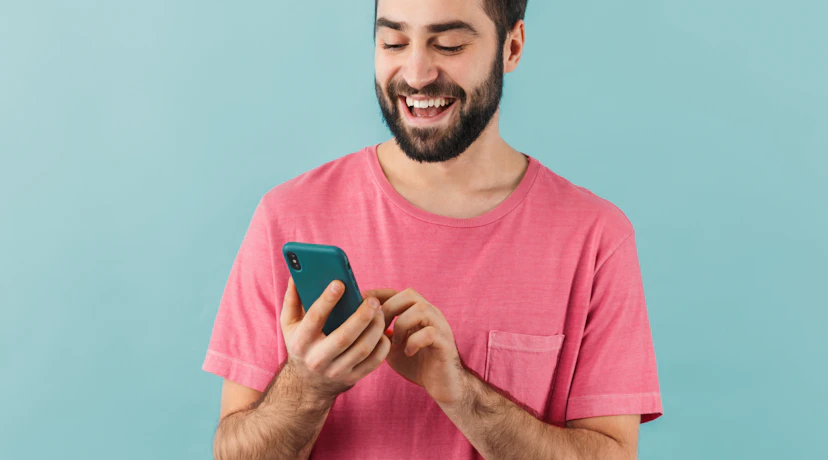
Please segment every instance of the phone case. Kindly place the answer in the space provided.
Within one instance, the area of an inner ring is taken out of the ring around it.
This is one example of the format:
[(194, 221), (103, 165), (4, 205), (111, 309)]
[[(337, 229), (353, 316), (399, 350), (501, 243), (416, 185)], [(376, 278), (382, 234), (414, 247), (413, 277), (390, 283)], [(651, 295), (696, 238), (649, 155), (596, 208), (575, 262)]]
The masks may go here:
[[(345, 287), (345, 291), (329, 315), (322, 331), (328, 336), (359, 308), (363, 300), (345, 252), (337, 246), (295, 242), (288, 242), (283, 245), (282, 252), (293, 279), (305, 312), (317, 300), (332, 281), (336, 279), (342, 281)], [(301, 269), (296, 270), (292, 265), (288, 256), (291, 252), (296, 254)]]

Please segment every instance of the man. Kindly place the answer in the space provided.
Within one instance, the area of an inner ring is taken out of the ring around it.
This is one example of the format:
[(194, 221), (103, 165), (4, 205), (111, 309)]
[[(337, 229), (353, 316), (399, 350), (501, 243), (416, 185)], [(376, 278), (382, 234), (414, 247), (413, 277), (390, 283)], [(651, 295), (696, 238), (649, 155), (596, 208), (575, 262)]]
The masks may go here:
[[(225, 378), (214, 448), (216, 458), (371, 458), (499, 458), (636, 458), (639, 425), (663, 414), (655, 359), (632, 226), (624, 214), (609, 202), (553, 173), (534, 158), (510, 147), (498, 134), (498, 121), (503, 75), (516, 69), (524, 44), (524, 0), (380, 0), (375, 5), (375, 82), (380, 108), (394, 138), (331, 161), (269, 190), (259, 202), (230, 273), (203, 368)], [(372, 287), (358, 311), (328, 337), (320, 330), (344, 286), (338, 280), (304, 312), (280, 249), (287, 240), (336, 245), (345, 250), (361, 287)]]

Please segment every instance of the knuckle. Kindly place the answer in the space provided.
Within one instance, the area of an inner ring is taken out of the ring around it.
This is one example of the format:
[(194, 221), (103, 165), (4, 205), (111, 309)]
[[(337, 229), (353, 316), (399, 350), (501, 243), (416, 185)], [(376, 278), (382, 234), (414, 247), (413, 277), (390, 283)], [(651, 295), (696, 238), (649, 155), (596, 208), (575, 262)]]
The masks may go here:
[(369, 306), (366, 310), (360, 313), (360, 319), (362, 323), (370, 323), (373, 319), (375, 315), (376, 310), (375, 310)]
[(339, 380), (341, 377), (340, 372), (338, 369), (334, 368), (329, 368), (324, 374), (327, 379), (332, 380)]
[(318, 311), (314, 310), (316, 309), (311, 309), (306, 313), (305, 318), (307, 320), (311, 322), (316, 323), (321, 322), (322, 318)]
[(374, 350), (367, 347), (359, 347), (356, 351), (356, 353), (357, 357), (360, 362), (366, 359), (372, 352)]
[(371, 359), (375, 362), (382, 362), (385, 358), (390, 350), (391, 346), (391, 341), (387, 337), (383, 335), (377, 345), (374, 351), (374, 355)]
[(375, 312), (372, 319), (372, 322), (382, 326), (383, 330), (385, 323), (385, 319), (384, 315), (380, 312)]
[(334, 337), (334, 345), (338, 348), (344, 348), (348, 346), (349, 344), (348, 338), (343, 334), (339, 334)]
[(391, 339), (384, 335), (380, 338), (381, 343), (379, 345), (380, 350), (379, 357), (378, 357), (380, 361), (383, 360), (390, 349), (391, 345)]
[(305, 365), (309, 370), (313, 371), (317, 371), (321, 369), (322, 365), (322, 360), (317, 357), (313, 356), (314, 357), (309, 357), (305, 359)]
[[(368, 358), (368, 365), (371, 366), (371, 369), (375, 369), (379, 367), (383, 360), (385, 360), (385, 355), (389, 352), (383, 349), (382, 352), (378, 354), (374, 357)], [(389, 350), (392, 347), (388, 347)]]
[(303, 355), (307, 347), (307, 342), (305, 338), (300, 336), (299, 337), (295, 336), (288, 346), (289, 353), (296, 355)]
[(412, 288), (410, 287), (406, 287), (401, 293), (405, 295), (406, 296), (414, 294), (416, 291)]

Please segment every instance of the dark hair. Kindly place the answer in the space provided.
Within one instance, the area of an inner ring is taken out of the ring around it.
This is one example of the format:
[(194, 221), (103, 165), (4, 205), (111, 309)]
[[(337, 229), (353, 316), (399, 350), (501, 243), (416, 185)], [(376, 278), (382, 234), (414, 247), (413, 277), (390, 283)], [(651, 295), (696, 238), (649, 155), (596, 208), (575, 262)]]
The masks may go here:
[[(482, 0), (484, 9), (487, 14), (495, 24), (498, 36), (498, 43), (501, 47), (505, 41), (506, 35), (518, 20), (524, 19), (525, 11), (527, 7), (528, 0)], [(377, 16), (377, 8), (379, 0), (375, 0), (375, 21)]]

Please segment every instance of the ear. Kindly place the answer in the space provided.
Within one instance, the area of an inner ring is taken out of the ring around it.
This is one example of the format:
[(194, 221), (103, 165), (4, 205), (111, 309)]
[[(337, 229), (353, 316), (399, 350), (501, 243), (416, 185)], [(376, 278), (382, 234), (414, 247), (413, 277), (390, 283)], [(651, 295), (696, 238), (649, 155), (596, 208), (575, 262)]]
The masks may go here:
[(523, 51), (525, 40), (525, 22), (521, 19), (516, 22), (512, 30), (508, 32), (504, 44), (503, 57), (504, 55), (504, 73), (512, 72), (517, 66)]

